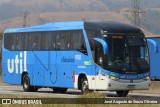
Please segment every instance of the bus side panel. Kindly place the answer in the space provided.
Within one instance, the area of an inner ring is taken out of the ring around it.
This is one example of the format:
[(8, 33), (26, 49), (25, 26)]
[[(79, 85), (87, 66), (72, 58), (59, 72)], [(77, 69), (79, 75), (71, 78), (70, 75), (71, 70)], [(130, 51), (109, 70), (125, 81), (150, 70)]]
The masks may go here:
[(57, 81), (55, 85), (59, 87), (63, 87), (72, 88), (74, 87), (73, 82), (72, 76), (72, 72), (71, 68), (75, 63), (75, 61), (74, 56), (75, 56), (73, 51), (57, 51), (57, 55), (56, 66), (57, 78), (58, 76)]
[(21, 84), (21, 73), (24, 71), (22, 71), (25, 65), (24, 64), (24, 57), (27, 57), (25, 56), (24, 56), (24, 52), (14, 51), (8, 51), (4, 49), (3, 48), (2, 58), (3, 56), (2, 61), (2, 74), (3, 82), (10, 84)]
[(91, 65), (87, 65), (81, 64), (83, 65), (76, 65), (72, 67), (73, 76), (74, 88), (78, 88), (78, 79), (82, 73), (83, 74), (86, 75), (89, 85), (89, 89), (93, 89), (95, 86), (95, 79), (93, 79), (95, 76), (95, 74), (93, 74), (95, 70), (94, 67), (95, 69), (95, 67)]
[(160, 72), (159, 74), (160, 70), (160, 64), (159, 66), (160, 62), (160, 38), (152, 38), (152, 40), (153, 40), (157, 43), (158, 47), (158, 49), (156, 53), (154, 49), (155, 49), (155, 48), (153, 44), (149, 42), (148, 42), (150, 54), (150, 58), (151, 70), (150, 75), (151, 73), (151, 79), (160, 79)]
[(38, 86), (44, 86), (45, 85), (45, 81), (46, 75), (45, 77), (45, 72), (48, 71), (48, 65), (49, 67), (48, 62), (48, 51), (42, 51), (38, 52), (40, 51), (35, 51), (34, 53), (35, 61), (35, 65), (33, 65), (33, 69), (32, 73), (33, 77), (32, 75), (33, 80), (33, 84), (31, 85)]
[(76, 51), (58, 51), (57, 54), (57, 62), (56, 66), (57, 74), (57, 80), (55, 85), (53, 86), (60, 87), (73, 88), (77, 88), (78, 80), (78, 75), (80, 74), (91, 75), (94, 71), (90, 70), (92, 69), (90, 68), (94, 66), (91, 66), (91, 60), (89, 60), (88, 56), (83, 54), (83, 53)]

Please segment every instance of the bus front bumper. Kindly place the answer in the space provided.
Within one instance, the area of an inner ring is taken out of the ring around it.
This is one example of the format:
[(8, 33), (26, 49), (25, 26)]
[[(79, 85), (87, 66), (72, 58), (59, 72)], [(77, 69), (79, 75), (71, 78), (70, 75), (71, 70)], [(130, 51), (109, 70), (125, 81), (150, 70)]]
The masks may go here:
[(148, 90), (150, 87), (151, 82), (150, 79), (146, 80), (142, 79), (136, 80), (123, 80), (121, 79), (117, 80), (113, 80), (106, 77), (101, 78), (97, 77), (96, 78), (94, 83), (92, 80), (91, 80), (89, 84), (89, 87), (92, 91), (92, 89), (95, 90), (105, 90), (109, 91), (124, 90)]

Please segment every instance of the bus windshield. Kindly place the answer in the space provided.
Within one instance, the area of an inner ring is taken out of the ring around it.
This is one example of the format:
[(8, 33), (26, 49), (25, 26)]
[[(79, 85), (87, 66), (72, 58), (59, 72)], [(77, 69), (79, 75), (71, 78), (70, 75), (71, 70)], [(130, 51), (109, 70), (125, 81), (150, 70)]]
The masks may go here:
[(146, 39), (142, 36), (141, 35), (127, 36), (113, 35), (109, 35), (103, 39), (105, 39), (105, 40), (108, 44), (109, 49), (108, 53), (109, 52), (106, 56), (107, 61), (106, 65), (107, 64), (105, 68), (108, 70), (115, 72), (121, 73), (124, 74), (128, 74), (141, 73), (148, 72), (149, 70), (149, 57), (148, 48), (146, 43)]

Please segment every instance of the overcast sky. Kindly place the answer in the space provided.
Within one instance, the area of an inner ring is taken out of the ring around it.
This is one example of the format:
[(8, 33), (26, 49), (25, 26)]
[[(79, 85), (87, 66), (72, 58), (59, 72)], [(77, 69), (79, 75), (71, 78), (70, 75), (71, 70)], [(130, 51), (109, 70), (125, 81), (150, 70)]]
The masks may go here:
[(3, 3), (12, 1), (14, 0), (0, 0), (0, 4)]

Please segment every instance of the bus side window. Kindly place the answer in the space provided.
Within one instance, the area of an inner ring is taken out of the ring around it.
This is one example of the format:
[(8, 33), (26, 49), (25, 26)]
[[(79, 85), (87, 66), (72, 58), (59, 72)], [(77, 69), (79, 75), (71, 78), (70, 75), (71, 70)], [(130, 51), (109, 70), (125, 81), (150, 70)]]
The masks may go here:
[(51, 43), (47, 41), (49, 41), (48, 37), (50, 36), (49, 33), (50, 32), (42, 32), (41, 35), (42, 36), (41, 39), (42, 40), (41, 45), (41, 47), (42, 45), (41, 50), (49, 50), (49, 43)]
[(41, 49), (41, 37), (40, 33), (30, 33), (29, 36), (29, 42), (30, 48), (28, 49), (33, 50), (37, 51)]
[(49, 44), (49, 50), (55, 50), (56, 46), (56, 32), (51, 32), (47, 35), (49, 35), (48, 37), (49, 39), (48, 38)]
[(69, 50), (69, 51), (73, 50), (81, 52), (85, 54), (87, 54), (86, 47), (83, 34), (81, 30), (69, 30), (67, 31), (59, 31), (57, 32), (56, 41), (56, 49), (59, 50)]
[(22, 50), (22, 39), (20, 34), (16, 34), (16, 50)]
[(74, 49), (79, 51), (86, 55), (88, 54), (87, 51), (85, 42), (83, 32), (80, 30), (76, 30), (78, 31), (72, 31), (71, 38), (71, 39), (73, 43)]
[(104, 51), (103, 53), (103, 47), (101, 43), (100, 45), (100, 43), (96, 41), (95, 44), (95, 63), (102, 67), (105, 65), (103, 65), (104, 63), (104, 53), (103, 55)]
[(59, 50), (66, 50), (66, 44), (65, 46), (66, 40), (66, 38), (65, 31), (57, 31), (59, 32), (55, 32), (57, 33), (56, 40), (56, 49)]

